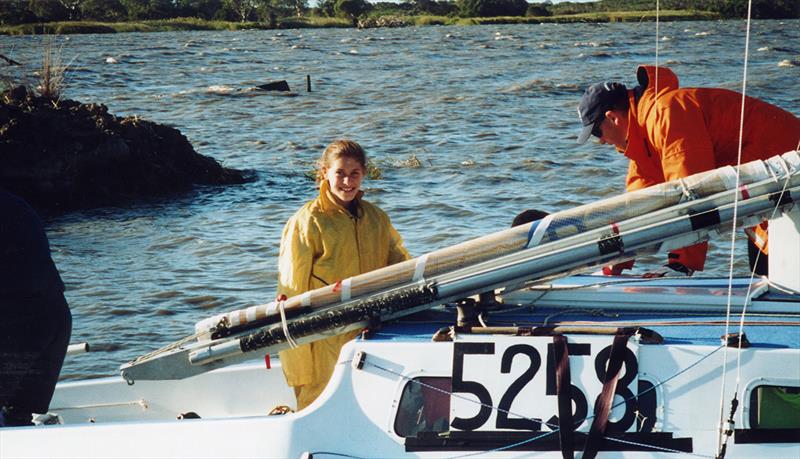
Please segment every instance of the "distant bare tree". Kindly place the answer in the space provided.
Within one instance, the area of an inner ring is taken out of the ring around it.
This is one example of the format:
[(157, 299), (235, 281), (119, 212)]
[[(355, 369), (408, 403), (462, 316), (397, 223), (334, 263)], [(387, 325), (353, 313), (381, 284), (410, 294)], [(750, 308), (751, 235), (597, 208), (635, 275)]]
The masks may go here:
[(256, 10), (258, 8), (264, 3), (262, 0), (225, 0), (226, 6), (235, 12), (242, 22), (246, 22)]
[(70, 20), (81, 20), (81, 11), (80, 7), (83, 0), (58, 0), (61, 5), (68, 11), (68, 16)]
[(303, 12), (308, 9), (308, 0), (295, 0), (295, 8), (296, 16), (298, 17), (302, 16)]

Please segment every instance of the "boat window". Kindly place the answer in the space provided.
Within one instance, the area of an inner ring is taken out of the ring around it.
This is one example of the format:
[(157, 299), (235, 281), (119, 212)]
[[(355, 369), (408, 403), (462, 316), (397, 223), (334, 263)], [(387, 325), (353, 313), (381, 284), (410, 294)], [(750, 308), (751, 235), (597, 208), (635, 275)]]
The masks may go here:
[(751, 392), (750, 401), (750, 425), (752, 429), (775, 429), (800, 428), (800, 387), (784, 386), (763, 385), (757, 387)]
[(449, 430), (451, 377), (419, 377), (408, 381), (403, 389), (398, 408), (398, 412), (395, 418), (394, 428), (397, 434), (402, 437), (416, 437), (419, 432), (445, 432)]

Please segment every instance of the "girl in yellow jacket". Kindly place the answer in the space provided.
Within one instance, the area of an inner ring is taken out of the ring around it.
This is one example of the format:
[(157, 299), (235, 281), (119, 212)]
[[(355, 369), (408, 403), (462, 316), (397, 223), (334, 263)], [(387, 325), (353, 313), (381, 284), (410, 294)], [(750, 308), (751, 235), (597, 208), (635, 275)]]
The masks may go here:
[[(319, 185), (319, 196), (301, 207), (287, 222), (283, 232), (280, 248), (278, 294), (290, 297), (328, 285), (334, 285), (341, 280), (406, 260), (410, 257), (398, 233), (385, 212), (362, 199), (361, 183), (366, 171), (366, 154), (358, 143), (348, 140), (337, 140), (330, 144), (321, 155), (317, 177)], [(360, 333), (356, 330), (344, 334), (323, 339), (278, 353), (287, 382), (294, 390), (297, 400), (297, 410), (303, 409), (314, 401), (327, 385), (343, 345)]]

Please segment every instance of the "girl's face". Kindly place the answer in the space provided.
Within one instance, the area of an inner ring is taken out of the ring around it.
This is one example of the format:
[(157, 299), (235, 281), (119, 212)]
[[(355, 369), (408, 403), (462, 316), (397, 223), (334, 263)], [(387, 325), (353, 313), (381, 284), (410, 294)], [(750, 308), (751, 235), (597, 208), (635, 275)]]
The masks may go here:
[(353, 158), (347, 157), (339, 157), (332, 161), (328, 166), (323, 168), (323, 173), (330, 186), (331, 191), (339, 204), (347, 204), (353, 200), (357, 195), (360, 188), (364, 173), (364, 169), (359, 161)]

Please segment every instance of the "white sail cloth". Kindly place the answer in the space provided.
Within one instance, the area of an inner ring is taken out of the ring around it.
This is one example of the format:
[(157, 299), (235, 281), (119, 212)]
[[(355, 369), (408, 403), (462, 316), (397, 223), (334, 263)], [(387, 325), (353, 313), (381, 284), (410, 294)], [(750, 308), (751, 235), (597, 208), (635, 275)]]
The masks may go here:
[[(541, 220), (484, 236), (435, 251), (407, 261), (349, 278), (330, 286), (323, 287), (288, 299), (284, 304), (285, 311), (306, 307), (319, 308), (448, 272), (469, 265), (478, 263), (610, 225), (687, 201), (734, 189), (737, 184), (735, 167), (726, 166), (721, 168), (639, 190), (552, 214)], [(800, 174), (800, 152), (793, 151), (761, 161), (755, 161), (739, 166), (740, 199), (749, 197), (748, 185), (769, 180), (774, 181), (778, 192), (784, 180)], [(199, 322), (194, 326), (200, 340), (209, 340), (212, 332), (222, 324), (227, 328), (240, 327), (278, 315), (278, 303), (273, 302), (217, 315)], [(340, 288), (346, 283), (349, 289)]]

